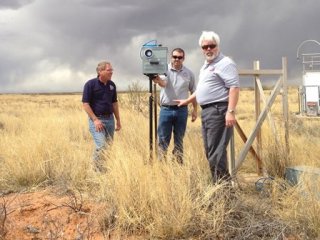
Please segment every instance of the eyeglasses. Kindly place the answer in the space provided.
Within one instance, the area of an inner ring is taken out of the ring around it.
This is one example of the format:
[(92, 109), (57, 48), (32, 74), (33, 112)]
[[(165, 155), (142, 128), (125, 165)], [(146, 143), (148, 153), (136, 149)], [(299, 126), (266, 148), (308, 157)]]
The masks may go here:
[(180, 60), (184, 58), (183, 56), (172, 56), (173, 59), (179, 59)]
[(213, 44), (209, 44), (211, 45), (203, 45), (202, 48), (203, 50), (207, 50), (208, 48), (212, 49), (216, 48), (217, 45)]

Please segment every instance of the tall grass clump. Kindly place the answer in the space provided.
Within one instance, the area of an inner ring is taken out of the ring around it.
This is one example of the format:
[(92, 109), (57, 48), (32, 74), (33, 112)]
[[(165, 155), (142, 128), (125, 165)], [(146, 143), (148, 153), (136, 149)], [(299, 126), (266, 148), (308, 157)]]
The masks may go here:
[(274, 139), (269, 139), (268, 143), (266, 145), (263, 149), (264, 149), (263, 154), (264, 166), (265, 170), (269, 176), (281, 178), (283, 178), (285, 173), (285, 170), (288, 165), (289, 157), (289, 153), (287, 152), (285, 147), (281, 144), (275, 142)]
[(87, 133), (84, 133), (83, 116), (79, 111), (71, 110), (67, 110), (57, 107), (52, 104), (48, 104), (49, 108), (39, 108), (40, 100), (36, 101), (30, 97), (28, 104), (22, 105), (20, 107), (10, 108), (6, 111), (1, 113), (1, 121), (5, 122), (1, 133), (2, 134), (0, 146), (1, 152), (1, 177), (0, 185), (2, 188), (17, 189), (24, 188), (26, 189), (44, 184), (59, 182), (70, 183), (81, 179), (85, 174), (84, 169), (88, 167), (87, 158), (89, 150), (86, 144), (82, 144), (87, 140)]
[(290, 123), (290, 140), (291, 152), (290, 165), (305, 165), (309, 166), (320, 167), (320, 160), (319, 162), (320, 150), (320, 118), (310, 118), (304, 117), (292, 116)]
[(281, 182), (281, 188), (279, 185), (273, 184), (273, 190), (272, 199), (274, 206), (274, 211), (277, 217), (286, 223), (288, 227), (295, 229), (300, 239), (318, 239), (320, 236), (320, 221), (319, 217), (320, 211), (320, 192), (319, 175), (302, 174), (298, 184), (293, 186), (285, 182)]
[[(196, 186), (191, 184), (191, 173), (186, 168), (175, 163), (161, 163), (157, 162), (151, 165), (145, 165), (141, 158), (140, 162), (135, 161), (135, 164), (122, 164), (118, 162), (116, 166), (114, 164), (110, 174), (110, 193), (108, 194), (111, 198), (118, 215), (118, 227), (128, 232), (132, 232), (142, 234), (146, 234), (163, 239), (171, 239), (200, 236), (212, 236), (219, 233), (223, 228), (223, 223), (228, 216), (227, 203), (227, 198), (223, 192), (223, 185), (203, 186)], [(117, 173), (113, 178), (112, 173)], [(119, 169), (123, 175), (119, 175)]]

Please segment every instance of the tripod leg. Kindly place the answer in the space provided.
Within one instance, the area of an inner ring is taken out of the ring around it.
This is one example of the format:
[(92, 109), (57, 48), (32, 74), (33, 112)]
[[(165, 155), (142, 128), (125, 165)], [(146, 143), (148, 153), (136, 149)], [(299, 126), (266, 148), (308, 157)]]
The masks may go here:
[(152, 162), (153, 158), (153, 104), (152, 87), (152, 80), (150, 76), (149, 78), (149, 94), (150, 92), (149, 99), (149, 152), (149, 161)]
[(155, 138), (154, 142), (155, 146), (155, 156), (158, 156), (158, 146), (157, 141), (158, 143), (157, 134), (157, 124), (158, 126), (157, 121), (157, 95), (156, 84), (154, 84), (153, 98), (154, 100), (154, 124)]

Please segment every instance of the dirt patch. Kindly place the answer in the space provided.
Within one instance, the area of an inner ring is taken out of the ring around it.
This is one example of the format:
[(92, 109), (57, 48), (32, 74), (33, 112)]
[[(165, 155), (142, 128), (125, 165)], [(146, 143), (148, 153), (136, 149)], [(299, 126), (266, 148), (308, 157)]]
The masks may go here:
[[(105, 204), (84, 200), (79, 196), (72, 192), (66, 192), (62, 195), (58, 189), (46, 189), (40, 191), (24, 193), (13, 193), (0, 196), (0, 240), (31, 240), (49, 239), (78, 240), (99, 240), (107, 239), (112, 240), (116, 239), (127, 240), (149, 239), (151, 238), (140, 236), (128, 236), (123, 233), (111, 231), (113, 222), (112, 219), (113, 214), (108, 215), (109, 207)], [(256, 182), (256, 177), (246, 179), (252, 184), (248, 184), (252, 192), (248, 191), (248, 195), (243, 197), (247, 201), (248, 199), (256, 203), (262, 197), (255, 192), (254, 186), (251, 182)], [(251, 210), (261, 217), (251, 216), (263, 224), (269, 225), (274, 223), (274, 221), (267, 222), (266, 214), (254, 210), (254, 204), (248, 203), (242, 200), (244, 206), (250, 205)], [(292, 240), (307, 239), (298, 235), (307, 236), (304, 234), (291, 234), (289, 230), (281, 236), (283, 240)], [(256, 231), (261, 233), (260, 226)], [(259, 198), (256, 202), (252, 198)], [(272, 229), (264, 229), (267, 231), (272, 231)], [(247, 187), (244, 183), (241, 187)], [(247, 206), (243, 211), (247, 212)], [(239, 220), (239, 216), (235, 221)], [(241, 221), (245, 221), (244, 217)]]
[(108, 234), (107, 230), (103, 230), (103, 221), (102, 214), (104, 206), (96, 203), (92, 203), (84, 201), (73, 194), (67, 194), (62, 196), (52, 190), (44, 190), (31, 193), (8, 194), (0, 198), (0, 208), (1, 212), (0, 227), (1, 232), (0, 239), (63, 239), (120, 239), (114, 235)]

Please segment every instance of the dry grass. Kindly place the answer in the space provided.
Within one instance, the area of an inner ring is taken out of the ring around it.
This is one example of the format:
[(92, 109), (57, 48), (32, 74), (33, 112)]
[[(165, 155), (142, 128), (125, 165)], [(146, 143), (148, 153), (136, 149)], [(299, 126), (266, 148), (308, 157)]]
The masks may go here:
[[(86, 115), (81, 108), (81, 95), (0, 95), (1, 104), (0, 109), (0, 193), (32, 190), (48, 186), (56, 186), (81, 192), (81, 198), (108, 206), (97, 215), (103, 232), (121, 231), (129, 235), (140, 235), (151, 239), (287, 239), (292, 235), (297, 239), (320, 238), (319, 203), (313, 182), (309, 180), (309, 185), (292, 187), (283, 180), (284, 171), (287, 166), (298, 165), (307, 165), (319, 167), (319, 154), (320, 119), (301, 119), (294, 115), (298, 108), (295, 89), (290, 89), (289, 101), (290, 111), (290, 154), (286, 153), (283, 142), (283, 122), (281, 116), (281, 96), (278, 97), (272, 111), (280, 144), (275, 144), (275, 137), (266, 121), (262, 127), (262, 158), (268, 172), (274, 179), (263, 186), (263, 194), (256, 191), (253, 184), (247, 185), (239, 179), (239, 186), (231, 191), (224, 184), (214, 185), (210, 184), (210, 175), (203, 151), (200, 129), (200, 119), (193, 123), (189, 122), (185, 142), (185, 164), (182, 166), (170, 161), (166, 162), (149, 161), (147, 105), (147, 93), (131, 94), (120, 94), (120, 104), (123, 129), (115, 134), (115, 140), (110, 152), (105, 155), (107, 174), (98, 174), (91, 170), (91, 156), (93, 145), (88, 129)], [(237, 116), (240, 125), (248, 136), (254, 125), (254, 93), (249, 90), (242, 90)], [(239, 174), (255, 172), (256, 165), (255, 161), (249, 152)], [(243, 146), (242, 140), (236, 135), (236, 154)], [(0, 210), (0, 220), (6, 218), (4, 203)], [(4, 220), (1, 221), (1, 229), (6, 229)]]

